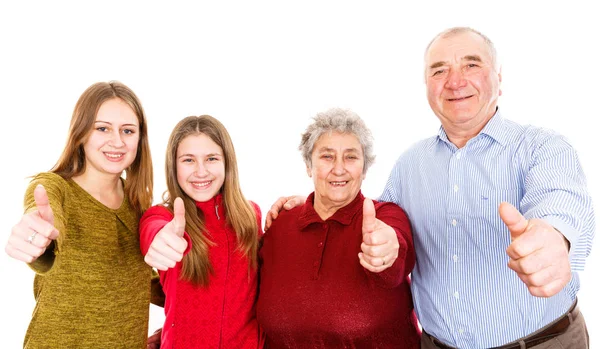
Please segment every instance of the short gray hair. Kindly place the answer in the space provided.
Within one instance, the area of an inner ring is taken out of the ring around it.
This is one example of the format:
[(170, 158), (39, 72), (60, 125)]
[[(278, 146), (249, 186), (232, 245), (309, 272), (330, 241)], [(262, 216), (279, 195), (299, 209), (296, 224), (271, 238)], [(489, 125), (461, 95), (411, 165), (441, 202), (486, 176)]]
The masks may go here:
[(442, 38), (448, 38), (460, 34), (467, 32), (473, 33), (481, 37), (488, 47), (493, 66), (497, 71), (499, 68), (498, 55), (494, 44), (487, 36), (476, 30), (472, 28), (468, 27), (453, 27), (443, 31), (434, 37), (429, 43), (426, 48), (425, 53), (425, 58), (431, 46), (437, 39)]
[(316, 142), (325, 132), (336, 132), (355, 135), (362, 147), (364, 159), (363, 174), (366, 174), (367, 170), (375, 162), (375, 156), (373, 153), (373, 137), (371, 132), (366, 126), (363, 120), (354, 112), (350, 110), (338, 108), (332, 108), (317, 114), (313, 119), (313, 123), (308, 126), (306, 130), (302, 135), (299, 149), (306, 165), (312, 169), (312, 153)]

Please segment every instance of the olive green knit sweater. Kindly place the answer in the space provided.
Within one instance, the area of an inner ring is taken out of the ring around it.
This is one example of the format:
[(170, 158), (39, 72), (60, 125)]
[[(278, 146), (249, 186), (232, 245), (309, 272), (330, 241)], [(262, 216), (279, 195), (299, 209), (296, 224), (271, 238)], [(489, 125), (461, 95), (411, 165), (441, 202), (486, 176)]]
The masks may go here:
[(24, 342), (24, 348), (145, 348), (149, 313), (151, 268), (145, 264), (139, 248), (138, 220), (126, 197), (119, 210), (108, 208), (95, 199), (72, 180), (65, 180), (54, 173), (42, 173), (34, 178), (25, 195), (25, 211), (35, 209), (33, 191), (39, 183), (46, 188), (55, 219), (55, 226), (59, 232), (59, 238), (49, 246), (45, 254), (29, 265), (36, 272), (34, 283), (35, 308)]

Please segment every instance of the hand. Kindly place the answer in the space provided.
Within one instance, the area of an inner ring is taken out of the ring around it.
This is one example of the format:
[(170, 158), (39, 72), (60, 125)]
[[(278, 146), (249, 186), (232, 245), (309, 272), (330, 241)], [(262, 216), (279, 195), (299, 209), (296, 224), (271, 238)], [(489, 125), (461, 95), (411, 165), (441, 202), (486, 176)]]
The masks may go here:
[(265, 223), (265, 231), (269, 229), (273, 222), (277, 217), (280, 211), (284, 208), (287, 210), (290, 210), (295, 207), (302, 205), (306, 201), (306, 197), (298, 196), (289, 196), (287, 197), (281, 197), (272, 205), (270, 209), (267, 213)]
[(378, 273), (390, 267), (395, 261), (398, 256), (399, 246), (398, 238), (394, 229), (376, 218), (376, 213), (372, 200), (365, 198), (363, 205), (363, 219), (362, 230), (363, 242), (361, 245), (362, 252), (358, 254), (360, 263), (363, 267), (372, 272)]
[(563, 235), (543, 220), (539, 219), (526, 220), (524, 216), (513, 206), (507, 203), (501, 203), (499, 207), (499, 215), (510, 231), (512, 241), (506, 251), (510, 258), (508, 267), (516, 272), (519, 277), (527, 286), (531, 295), (539, 297), (550, 297), (558, 293), (571, 280), (571, 272), (568, 251), (569, 247), (568, 242)]
[(161, 344), (161, 342), (162, 328), (158, 328), (148, 339), (147, 344), (147, 349), (159, 349)]
[(22, 216), (21, 220), (12, 229), (5, 250), (8, 255), (16, 259), (29, 263), (34, 261), (43, 254), (52, 241), (58, 237), (59, 233), (54, 226), (54, 215), (49, 203), (48, 195), (45, 189), (42, 185), (38, 185), (34, 191), (34, 197), (36, 210)]
[(156, 234), (144, 259), (147, 264), (159, 270), (165, 271), (171, 268), (175, 267), (176, 263), (182, 260), (183, 256), (188, 244), (184, 237), (185, 225), (185, 209), (184, 204), (181, 198), (176, 198), (173, 205), (174, 218), (168, 223)]

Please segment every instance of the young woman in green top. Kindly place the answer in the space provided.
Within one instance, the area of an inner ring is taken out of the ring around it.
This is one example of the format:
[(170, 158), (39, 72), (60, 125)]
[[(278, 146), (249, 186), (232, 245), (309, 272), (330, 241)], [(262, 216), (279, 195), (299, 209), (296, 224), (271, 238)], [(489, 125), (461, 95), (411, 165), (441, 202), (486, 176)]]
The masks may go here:
[(66, 146), (55, 166), (48, 172), (39, 174), (34, 177), (25, 194), (25, 213), (12, 230), (5, 250), (11, 257), (26, 262), (36, 273), (34, 281), (35, 308), (24, 342), (24, 348), (64, 348), (71, 347), (94, 348), (145, 348), (146, 344), (152, 270), (145, 263), (139, 249), (138, 222), (142, 212), (152, 204), (152, 168), (145, 115), (139, 100), (130, 88), (118, 82), (101, 82), (92, 85), (80, 96), (73, 113)]

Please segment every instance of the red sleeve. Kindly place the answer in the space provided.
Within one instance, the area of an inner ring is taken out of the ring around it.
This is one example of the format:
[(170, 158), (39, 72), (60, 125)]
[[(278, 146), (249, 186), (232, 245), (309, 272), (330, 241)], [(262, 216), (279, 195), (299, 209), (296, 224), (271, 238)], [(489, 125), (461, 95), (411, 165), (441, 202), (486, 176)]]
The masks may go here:
[[(143, 256), (145, 256), (149, 249), (157, 233), (168, 223), (173, 219), (173, 214), (168, 209), (163, 206), (158, 205), (152, 207), (145, 212), (142, 217), (139, 224), (140, 242), (140, 248)], [(190, 251), (192, 242), (187, 232), (184, 232), (184, 238), (187, 242), (188, 246), (184, 253), (185, 256)]]
[(387, 202), (375, 202), (376, 218), (382, 221), (393, 228), (396, 232), (399, 244), (398, 257), (389, 268), (379, 273), (374, 273), (364, 269), (374, 280), (378, 284), (384, 287), (392, 288), (398, 286), (405, 280), (412, 270), (415, 264), (415, 254), (412, 233), (409, 219), (405, 213), (400, 207), (393, 203)]

